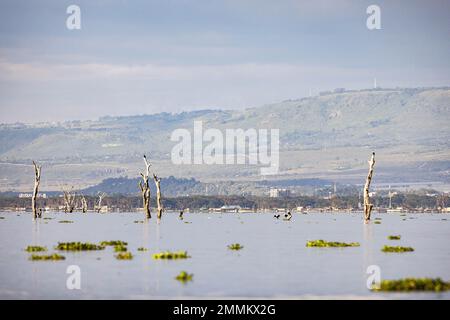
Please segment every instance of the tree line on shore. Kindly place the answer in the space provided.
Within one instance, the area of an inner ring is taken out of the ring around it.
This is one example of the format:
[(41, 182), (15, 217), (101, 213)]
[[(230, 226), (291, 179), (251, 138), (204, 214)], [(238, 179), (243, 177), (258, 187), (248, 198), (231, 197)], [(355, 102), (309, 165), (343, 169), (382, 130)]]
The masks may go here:
[[(316, 196), (296, 196), (273, 198), (267, 197), (245, 196), (230, 195), (228, 196), (212, 196), (196, 195), (170, 198), (166, 197), (162, 199), (162, 207), (168, 210), (183, 210), (187, 208), (195, 210), (234, 205), (254, 210), (281, 208), (291, 209), (299, 207), (320, 208), (353, 209), (357, 209), (361, 199), (356, 195), (334, 196), (327, 198)], [(430, 196), (425, 194), (408, 192), (406, 193), (397, 193), (391, 200), (389, 204), (389, 197), (385, 196), (373, 196), (371, 199), (375, 208), (389, 208), (390, 203), (393, 208), (401, 207), (407, 209), (415, 210), (421, 208), (426, 208), (436, 210), (450, 206), (450, 199), (449, 195), (444, 195)], [(138, 208), (143, 208), (141, 196), (111, 195), (104, 195), (101, 204), (111, 209), (115, 209), (121, 211), (134, 211)], [(30, 200), (26, 198), (21, 198), (10, 196), (2, 196), (0, 199), (0, 208), (30, 208)], [(78, 197), (79, 200), (74, 204), (73, 211), (83, 212), (83, 201), (86, 201), (87, 211), (98, 211), (99, 196), (86, 196)], [(65, 200), (63, 195), (39, 199), (41, 208), (50, 208), (54, 210), (65, 207)], [(157, 205), (156, 198), (151, 197), (150, 202)]]
[[(119, 211), (133, 211), (142, 207), (147, 219), (151, 219), (152, 198), (149, 181), (152, 175), (156, 188), (156, 195), (155, 199), (157, 211), (157, 222), (161, 219), (164, 208), (176, 210), (220, 208), (224, 206), (239, 206), (250, 210), (273, 209), (318, 208), (336, 210), (334, 209), (346, 210), (363, 209), (365, 223), (369, 223), (373, 207), (384, 208), (395, 206), (408, 210), (417, 208), (442, 211), (447, 207), (448, 200), (442, 195), (434, 197), (407, 194), (402, 197), (397, 192), (394, 201), (390, 191), (388, 199), (381, 197), (374, 197), (369, 192), (375, 165), (375, 151), (368, 162), (369, 169), (363, 190), (363, 205), (359, 196), (343, 196), (339, 197), (335, 194), (327, 198), (306, 196), (278, 198), (231, 196), (226, 197), (216, 196), (197, 196), (170, 198), (162, 199), (161, 188), (161, 179), (150, 169), (152, 165), (144, 153), (143, 159), (146, 169), (140, 173), (141, 178), (138, 184), (141, 193), (140, 202), (138, 197), (130, 197), (118, 196), (106, 197), (105, 193), (98, 194), (96, 203), (90, 196), (79, 195), (73, 190), (63, 190), (63, 197), (58, 197), (43, 199), (38, 207), (37, 202), (41, 177), (41, 167), (33, 160), (35, 178), (31, 204), (34, 219), (42, 217), (42, 211), (48, 209), (61, 211), (61, 199), (63, 202), (64, 213), (72, 213), (75, 209), (85, 213), (89, 211), (89, 204), (93, 205), (95, 211), (100, 212), (104, 205), (108, 210)], [(27, 208), (27, 203), (22, 204), (20, 198), (0, 198), (0, 208)]]

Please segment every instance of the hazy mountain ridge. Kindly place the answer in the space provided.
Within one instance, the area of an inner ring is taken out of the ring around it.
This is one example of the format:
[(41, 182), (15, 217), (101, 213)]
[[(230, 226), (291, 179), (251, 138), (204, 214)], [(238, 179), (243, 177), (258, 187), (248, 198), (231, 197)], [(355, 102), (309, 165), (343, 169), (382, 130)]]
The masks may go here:
[[(434, 161), (439, 169), (430, 179), (446, 180), (449, 176), (450, 162), (450, 88), (424, 88), (418, 89), (384, 89), (338, 92), (294, 100), (243, 110), (204, 110), (174, 114), (166, 113), (120, 117), (103, 117), (95, 121), (70, 121), (58, 124), (53, 123), (0, 125), (0, 173), (3, 178), (0, 188), (2, 189), (26, 182), (29, 169), (23, 170), (15, 169), (18, 164), (28, 164), (33, 159), (43, 162), (51, 173), (47, 175), (49, 186), (63, 173), (67, 178), (76, 177), (80, 185), (97, 183), (105, 178), (139, 174), (143, 152), (150, 154), (160, 175), (166, 176), (191, 177), (201, 180), (258, 179), (259, 168), (247, 166), (212, 166), (186, 167), (174, 166), (170, 161), (170, 152), (175, 142), (170, 141), (170, 133), (177, 128), (186, 128), (192, 132), (194, 120), (202, 120), (204, 129), (215, 128), (222, 130), (229, 128), (280, 128), (280, 174), (285, 177), (319, 178), (332, 179), (365, 168), (367, 156), (372, 149), (380, 153), (380, 166), (395, 166), (411, 168), (425, 163), (432, 168)], [(72, 170), (68, 170), (67, 164), (72, 165)]]
[[(119, 178), (107, 178), (97, 185), (82, 190), (82, 193), (88, 195), (95, 195), (99, 192), (105, 192), (110, 195), (118, 194), (127, 195), (140, 195), (138, 185), (140, 178), (135, 178), (121, 177)], [(201, 194), (205, 189), (202, 183), (192, 178), (190, 179), (178, 179), (172, 176), (166, 178), (162, 178), (161, 182), (164, 187), (164, 196), (170, 197), (181, 196), (185, 196), (193, 194)], [(156, 194), (156, 185), (150, 181), (149, 182), (152, 197)]]

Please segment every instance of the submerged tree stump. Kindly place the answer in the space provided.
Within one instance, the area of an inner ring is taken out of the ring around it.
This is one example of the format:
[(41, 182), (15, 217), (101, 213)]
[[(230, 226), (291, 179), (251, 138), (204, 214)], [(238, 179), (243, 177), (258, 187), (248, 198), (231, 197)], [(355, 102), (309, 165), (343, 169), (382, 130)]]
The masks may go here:
[(364, 213), (365, 223), (366, 223), (371, 220), (370, 219), (371, 213), (373, 206), (370, 202), (369, 190), (372, 178), (374, 168), (375, 160), (375, 152), (373, 152), (370, 160), (369, 161), (369, 169), (368, 176), (367, 176), (364, 188)]
[(41, 176), (41, 170), (42, 166), (38, 166), (33, 160), (33, 164), (35, 172), (35, 179), (33, 192), (32, 197), (32, 203), (33, 219), (40, 218), (41, 218), (42, 214), (42, 210), (37, 211), (37, 203), (36, 199), (38, 195), (39, 188)]
[(104, 198), (107, 194), (104, 192), (98, 192), (97, 196), (98, 198), (96, 210), (97, 210), (97, 213), (100, 213), (102, 208), (102, 202)]
[(157, 193), (157, 210), (158, 210), (157, 214), (157, 218), (160, 219), (161, 219), (163, 210), (162, 203), (161, 189), (160, 186), (161, 178), (158, 178), (154, 173), (153, 175), (156, 187)]
[(81, 195), (81, 205), (82, 213), (86, 213), (88, 209), (87, 201), (84, 195)]
[(142, 157), (144, 158), (145, 168), (145, 172), (141, 172), (141, 176), (142, 180), (139, 182), (139, 186), (141, 191), (143, 204), (144, 211), (146, 214), (146, 218), (149, 219), (151, 218), (150, 205), (150, 193), (149, 180), (150, 170), (151, 164), (147, 161), (146, 154)]
[(73, 190), (74, 187), (72, 185), (71, 189), (63, 190), (64, 199), (65, 209), (64, 208), (65, 213), (72, 213), (75, 208), (76, 200), (76, 192), (74, 191)]

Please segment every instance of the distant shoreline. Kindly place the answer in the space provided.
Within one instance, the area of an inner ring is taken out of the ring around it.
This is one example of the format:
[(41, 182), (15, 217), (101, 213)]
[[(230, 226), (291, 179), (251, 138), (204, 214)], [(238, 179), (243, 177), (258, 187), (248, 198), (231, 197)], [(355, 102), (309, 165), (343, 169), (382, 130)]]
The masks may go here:
[[(194, 211), (215, 213), (222, 212), (284, 212), (288, 211), (306, 213), (314, 211), (323, 212), (358, 212), (362, 210), (361, 203), (357, 193), (348, 195), (331, 195), (327, 197), (319, 196), (262, 197), (252, 196), (213, 196), (197, 195), (178, 197), (163, 197), (163, 206), (166, 211)], [(374, 205), (374, 212), (388, 213), (450, 213), (450, 199), (448, 194), (405, 193), (398, 193), (389, 201), (389, 195), (381, 194), (373, 197)], [(84, 195), (87, 202), (88, 211), (115, 212), (137, 212), (142, 210), (142, 200), (140, 196), (108, 195), (103, 199), (102, 208), (96, 208), (97, 197)], [(19, 212), (31, 210), (31, 199), (26, 197), (20, 198), (16, 196), (0, 196), (0, 210)], [(43, 211), (64, 212), (64, 199), (60, 196), (50, 196), (45, 198), (38, 198), (38, 205)], [(74, 212), (81, 212), (81, 204), (77, 203)], [(156, 206), (155, 198), (151, 198), (151, 207)]]

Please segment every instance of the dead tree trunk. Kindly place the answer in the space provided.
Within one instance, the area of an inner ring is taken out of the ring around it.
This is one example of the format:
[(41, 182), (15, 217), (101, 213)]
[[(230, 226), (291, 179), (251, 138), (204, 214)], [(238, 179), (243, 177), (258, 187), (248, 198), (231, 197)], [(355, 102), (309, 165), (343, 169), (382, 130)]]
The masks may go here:
[(88, 209), (87, 201), (84, 195), (81, 195), (81, 203), (82, 213), (86, 213)]
[(64, 197), (65, 209), (64, 208), (65, 213), (72, 213), (75, 207), (76, 194), (73, 190), (73, 186), (71, 189), (72, 190), (63, 190)]
[(373, 152), (371, 158), (369, 162), (369, 170), (367, 178), (365, 183), (364, 190), (364, 214), (365, 222), (367, 223), (370, 219), (371, 213), (373, 206), (374, 205), (370, 203), (369, 191), (370, 185), (372, 178), (375, 161), (375, 153)]
[(161, 182), (161, 178), (158, 178), (154, 173), (153, 175), (156, 187), (157, 195), (157, 210), (158, 210), (157, 214), (157, 218), (160, 219), (161, 219), (163, 210), (162, 203), (160, 183)]
[(150, 205), (150, 197), (149, 176), (149, 172), (151, 164), (148, 162), (146, 157), (145, 155), (143, 156), (146, 169), (144, 174), (141, 171), (141, 176), (142, 180), (139, 182), (139, 186), (141, 190), (144, 210), (146, 213), (146, 218), (150, 219), (151, 218)]
[(103, 199), (106, 195), (107, 194), (103, 192), (99, 192), (98, 195), (97, 209), (97, 213), (101, 213), (100, 212), (102, 208), (102, 201)]
[(32, 197), (32, 203), (33, 219), (40, 218), (41, 218), (42, 210), (38, 211), (37, 208), (37, 202), (36, 200), (38, 195), (40, 182), (41, 174), (41, 167), (43, 166), (38, 166), (33, 160), (33, 164), (35, 172), (35, 179), (33, 192)]

